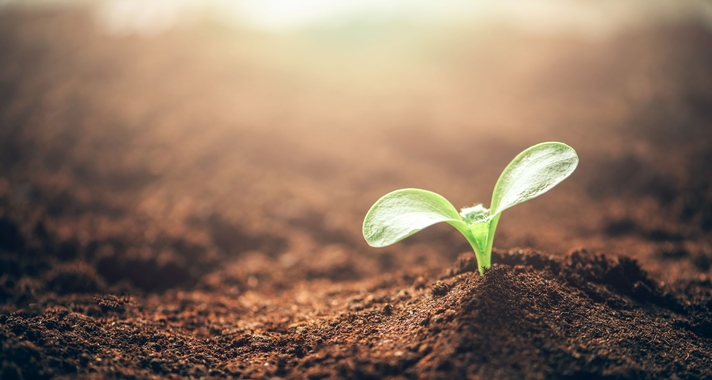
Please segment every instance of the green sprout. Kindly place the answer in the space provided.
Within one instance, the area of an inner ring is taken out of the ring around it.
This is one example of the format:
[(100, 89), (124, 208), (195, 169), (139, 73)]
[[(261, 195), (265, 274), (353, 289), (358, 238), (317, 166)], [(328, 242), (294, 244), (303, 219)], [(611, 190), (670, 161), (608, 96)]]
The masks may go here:
[(474, 250), (481, 276), (491, 265), (491, 254), (495, 232), (502, 212), (511, 207), (536, 197), (546, 192), (571, 175), (578, 164), (579, 160), (575, 150), (567, 145), (559, 142), (545, 142), (533, 146), (525, 150), (515, 157), (500, 175), (493, 192), (490, 209), (486, 208), (481, 204), (461, 209), (459, 213), (449, 201), (439, 194), (426, 190), (410, 188), (396, 190), (381, 197), (370, 209), (366, 215), (363, 225), (363, 235), (368, 244), (373, 247), (384, 247), (395, 243), (431, 225), (442, 222), (447, 222), (463, 234)]

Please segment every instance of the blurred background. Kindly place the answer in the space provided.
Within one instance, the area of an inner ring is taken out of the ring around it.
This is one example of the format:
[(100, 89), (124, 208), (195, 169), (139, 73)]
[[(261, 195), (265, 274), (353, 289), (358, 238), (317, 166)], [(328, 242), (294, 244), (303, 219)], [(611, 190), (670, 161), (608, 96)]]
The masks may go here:
[(106, 290), (149, 291), (188, 287), (232, 290), (289, 288), (299, 281), (349, 281), (395, 273), (440, 273), (470, 246), (448, 226), (435, 226), (387, 249), (370, 249), (360, 236), (364, 213), (382, 194), (403, 187), (420, 187), (441, 193), (457, 207), (486, 204), (501, 171), (519, 151), (540, 141), (562, 141), (577, 149), (582, 163), (570, 179), (542, 197), (505, 212), (494, 245), (498, 248), (530, 247), (555, 256), (580, 248), (633, 257), (662, 281), (709, 277), (712, 257), (712, 3), (705, 1), (354, 1), (130, 1), (0, 1), (0, 274), (1, 296), (18, 303), (29, 294), (17, 286), (18, 281), (59, 293)]

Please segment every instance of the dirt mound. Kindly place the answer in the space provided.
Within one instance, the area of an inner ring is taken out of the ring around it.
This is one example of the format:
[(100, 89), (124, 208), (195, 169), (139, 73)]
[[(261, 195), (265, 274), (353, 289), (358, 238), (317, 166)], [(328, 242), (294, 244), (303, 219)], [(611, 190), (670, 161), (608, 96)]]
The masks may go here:
[[(703, 378), (712, 375), (708, 360), (712, 352), (710, 307), (712, 303), (712, 284), (678, 284), (674, 289), (656, 284), (630, 258), (611, 259), (578, 251), (561, 260), (530, 251), (517, 250), (495, 255), (495, 266), (482, 277), (462, 267), (474, 258), (467, 253), (441, 280), (420, 277), (411, 284), (391, 279), (390, 287), (376, 281), (359, 284), (362, 289), (329, 290), (309, 303), (279, 304), (277, 298), (248, 301), (221, 297), (226, 288), (214, 293), (180, 292), (159, 299), (134, 297), (44, 295), (38, 303), (1, 317), (3, 378), (48, 378), (60, 375), (97, 375), (142, 378), (155, 375), (310, 378), (380, 378), (399, 375), (409, 378), (446, 378), (476, 376), (503, 378), (608, 378), (612, 379)], [(329, 311), (313, 307), (313, 302), (328, 302)]]

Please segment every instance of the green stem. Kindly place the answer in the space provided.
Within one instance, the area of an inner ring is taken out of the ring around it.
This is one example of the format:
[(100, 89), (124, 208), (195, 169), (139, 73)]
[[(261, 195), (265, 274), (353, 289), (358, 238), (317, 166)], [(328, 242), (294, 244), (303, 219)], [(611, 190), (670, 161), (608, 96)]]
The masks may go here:
[(482, 231), (487, 231), (487, 229), (483, 229), (481, 224), (477, 225), (469, 226), (468, 230), (460, 230), (470, 244), (475, 254), (480, 275), (484, 275), (484, 269), (489, 268), (490, 264), (489, 255), (486, 254), (484, 242), (486, 245), (486, 236), (482, 236)]
[(479, 274), (484, 276), (484, 270), (491, 267), (491, 255), (495, 232), (501, 213), (488, 221), (469, 225), (467, 229), (461, 228), (457, 228), (466, 238), (470, 244), (475, 254), (477, 261)]
[(496, 230), (501, 214), (498, 214), (490, 221), (488, 231), (486, 247), (486, 268), (491, 268), (491, 259), (494, 239)]

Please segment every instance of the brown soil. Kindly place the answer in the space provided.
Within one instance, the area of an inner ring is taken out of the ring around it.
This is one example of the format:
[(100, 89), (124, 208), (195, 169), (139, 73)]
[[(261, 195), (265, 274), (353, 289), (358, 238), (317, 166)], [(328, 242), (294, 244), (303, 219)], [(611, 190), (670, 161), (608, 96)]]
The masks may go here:
[[(364, 35), (352, 35), (348, 28), (283, 35), (260, 34), (201, 21), (151, 37), (106, 35), (86, 10), (66, 8), (37, 11), (5, 9), (0, 18), (0, 379), (85, 378), (267, 378), (712, 379), (712, 100), (712, 33), (697, 25), (667, 25), (624, 31), (603, 39), (555, 35), (528, 35), (508, 30), (424, 30), (405, 24), (395, 28), (372, 24)], [(386, 249), (370, 249), (359, 234), (364, 212), (380, 195), (403, 186), (436, 190), (461, 207), (486, 200), (501, 169), (521, 149), (547, 139), (564, 141), (578, 150), (582, 163), (574, 175), (547, 195), (507, 211), (501, 221), (491, 270), (479, 277), (465, 239), (446, 226), (435, 226)]]

